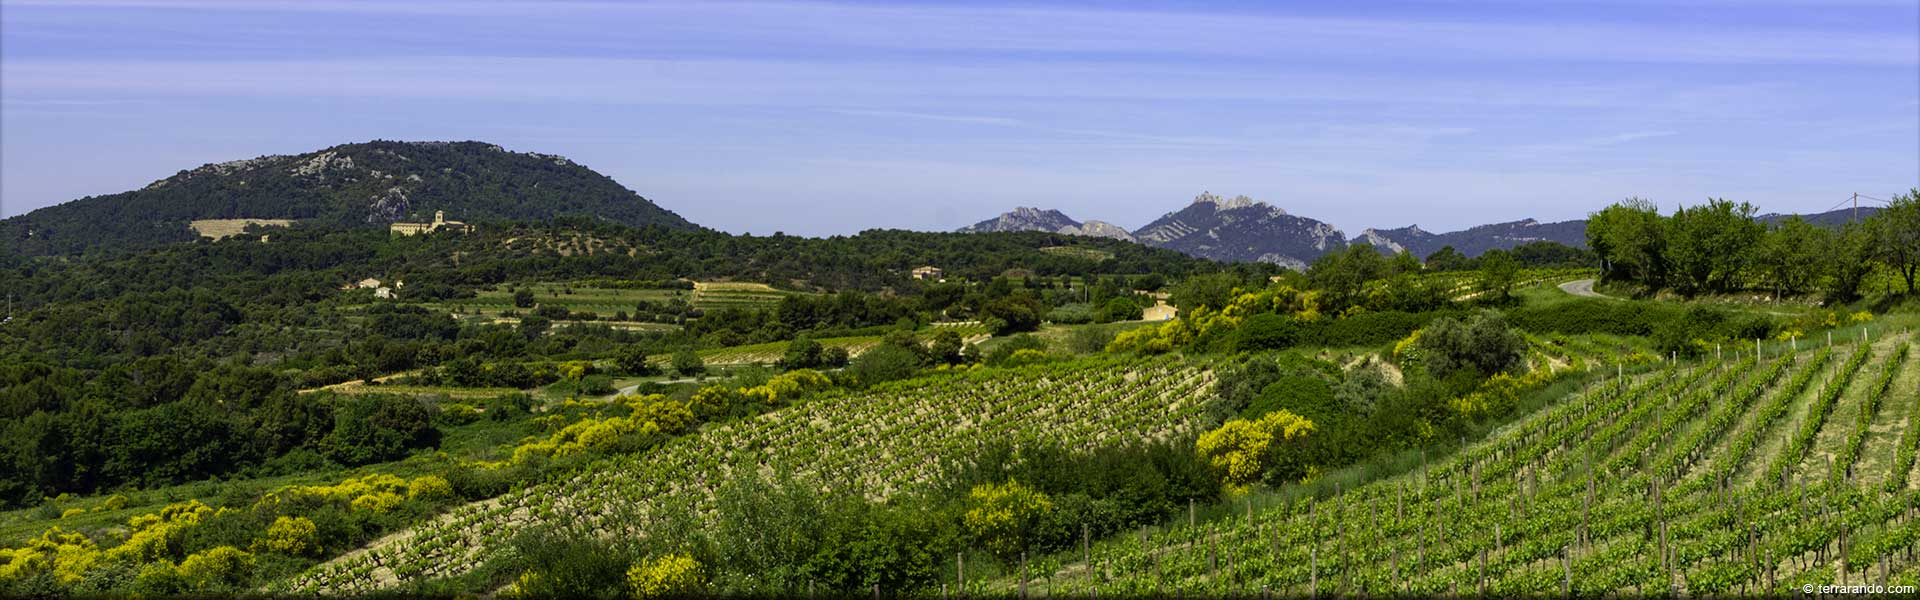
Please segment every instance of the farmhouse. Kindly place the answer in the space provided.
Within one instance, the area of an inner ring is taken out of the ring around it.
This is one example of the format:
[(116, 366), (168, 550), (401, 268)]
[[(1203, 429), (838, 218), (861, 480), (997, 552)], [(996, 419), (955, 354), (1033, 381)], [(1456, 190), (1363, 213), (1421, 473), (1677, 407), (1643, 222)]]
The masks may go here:
[(431, 223), (411, 223), (397, 222), (390, 225), (390, 234), (405, 235), (412, 235), (435, 232), (444, 230), (462, 233), (471, 233), (475, 228), (463, 222), (446, 220), (444, 211), (436, 211), (434, 219)]
[(913, 278), (921, 280), (939, 280), (943, 278), (943, 270), (937, 267), (931, 266), (922, 266), (912, 270), (912, 274)]

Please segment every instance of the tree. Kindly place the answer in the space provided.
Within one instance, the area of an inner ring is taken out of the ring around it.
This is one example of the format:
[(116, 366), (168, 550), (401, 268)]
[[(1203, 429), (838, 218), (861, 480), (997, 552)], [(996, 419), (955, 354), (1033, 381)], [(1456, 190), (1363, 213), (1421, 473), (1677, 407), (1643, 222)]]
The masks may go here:
[(1139, 320), (1143, 314), (1143, 309), (1132, 299), (1124, 297), (1114, 297), (1107, 300), (1100, 308), (1095, 317), (1095, 321), (1101, 323), (1109, 323), (1117, 321)]
[(1509, 250), (1488, 250), (1478, 259), (1481, 275), (1480, 285), (1484, 292), (1496, 295), (1496, 299), (1502, 301), (1510, 299), (1511, 291), (1517, 280), (1520, 269), (1520, 263)]
[(1187, 278), (1173, 287), (1171, 294), (1171, 303), (1177, 307), (1182, 314), (1192, 314), (1195, 309), (1204, 306), (1216, 309), (1224, 307), (1231, 300), (1234, 289), (1242, 283), (1239, 278), (1229, 273), (1217, 273)]
[(852, 376), (856, 385), (867, 386), (912, 376), (921, 365), (920, 357), (911, 351), (896, 345), (882, 343), (873, 347), (852, 360), (847, 370)]
[(521, 289), (514, 292), (512, 297), (514, 306), (518, 308), (529, 308), (535, 305), (535, 296), (530, 290)]
[(788, 345), (785, 354), (780, 363), (783, 368), (790, 369), (816, 368), (822, 364), (823, 358), (823, 346), (803, 333), (793, 339)]
[(1586, 233), (1588, 245), (1602, 260), (1603, 277), (1612, 280), (1634, 281), (1653, 287), (1663, 286), (1666, 269), (1664, 258), (1666, 238), (1663, 220), (1656, 206), (1650, 201), (1638, 198), (1629, 198), (1590, 215)]
[(935, 334), (928, 348), (929, 357), (935, 362), (941, 364), (959, 364), (964, 360), (961, 354), (963, 347), (963, 342), (958, 333), (950, 330), (944, 330)]
[(1860, 289), (1874, 269), (1873, 259), (1877, 248), (1872, 224), (1849, 223), (1837, 233), (1825, 234), (1822, 247), (1817, 249), (1822, 269), (1826, 276), (1826, 294), (1829, 301), (1838, 302), (1852, 301), (1860, 296)]
[(625, 373), (632, 376), (646, 376), (654, 374), (645, 346), (641, 344), (628, 344), (620, 349), (619, 353), (615, 358), (616, 365)]
[(1421, 272), (1423, 268), (1420, 260), (1416, 257), (1408, 250), (1403, 249), (1393, 255), (1391, 263), (1391, 269), (1394, 274), (1416, 274)]
[(1907, 194), (1894, 197), (1889, 205), (1872, 218), (1875, 242), (1880, 260), (1903, 276), (1909, 295), (1916, 291), (1916, 271), (1920, 271), (1920, 188), (1915, 188)]
[(1767, 232), (1756, 255), (1755, 262), (1766, 282), (1774, 288), (1776, 297), (1804, 292), (1821, 272), (1822, 253), (1829, 245), (1830, 232), (1795, 216), (1782, 221)]
[(1420, 333), (1416, 344), (1421, 360), (1430, 375), (1437, 379), (1444, 379), (1460, 370), (1471, 369), (1481, 377), (1507, 371), (1519, 366), (1525, 354), (1526, 342), (1522, 336), (1508, 328), (1504, 319), (1498, 312), (1481, 311), (1464, 323), (1452, 318), (1438, 318)]
[(697, 377), (704, 373), (706, 369), (703, 359), (691, 349), (684, 349), (674, 354), (671, 359), (671, 364), (676, 374), (682, 377)]
[(1386, 258), (1368, 244), (1354, 244), (1343, 251), (1328, 254), (1314, 261), (1306, 273), (1309, 283), (1326, 294), (1329, 313), (1335, 313), (1360, 304), (1367, 282), (1386, 277), (1390, 268)]
[(1426, 268), (1433, 271), (1456, 271), (1469, 269), (1471, 265), (1469, 258), (1459, 252), (1452, 245), (1447, 245), (1427, 256), (1425, 262)]
[(536, 339), (543, 334), (551, 327), (552, 321), (546, 317), (535, 315), (531, 315), (522, 318), (519, 323), (518, 328), (519, 332), (529, 341)]
[(833, 368), (843, 367), (849, 364), (850, 358), (848, 351), (844, 346), (828, 346), (822, 352), (822, 366)]
[(1679, 209), (1667, 222), (1667, 258), (1673, 269), (1676, 286), (1684, 293), (1723, 292), (1735, 289), (1761, 238), (1765, 228), (1752, 218), (1755, 211), (1753, 206), (1744, 202), (1736, 204), (1722, 199), (1710, 199), (1707, 204)]
[(1036, 301), (1024, 295), (1011, 295), (988, 303), (983, 311), (988, 317), (998, 320), (1000, 326), (994, 331), (994, 335), (1002, 335), (1037, 330), (1040, 324), (1040, 316), (1042, 309)]

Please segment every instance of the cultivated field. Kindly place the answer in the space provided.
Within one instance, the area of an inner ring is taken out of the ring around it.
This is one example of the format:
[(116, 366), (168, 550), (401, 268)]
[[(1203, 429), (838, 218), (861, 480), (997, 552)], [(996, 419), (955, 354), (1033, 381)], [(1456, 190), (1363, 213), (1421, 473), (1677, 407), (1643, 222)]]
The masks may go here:
[[(1243, 501), (1244, 515), (1207, 523), (1178, 523), (1095, 544), (1085, 556), (1069, 556), (1059, 576), (1076, 590), (1093, 585), (1102, 594), (1163, 593), (1331, 595), (1411, 593), (1521, 595), (1631, 593), (1649, 594), (1796, 593), (1802, 585), (1915, 580), (1920, 568), (1911, 553), (1920, 533), (1914, 466), (1920, 431), (1911, 421), (1920, 414), (1920, 369), (1909, 356), (1912, 335), (1875, 330), (1869, 342), (1842, 334), (1831, 349), (1804, 342), (1797, 353), (1776, 347), (1665, 367), (1655, 372), (1606, 382), (1575, 393), (1453, 456), (1401, 475), (1317, 499), (1268, 496)], [(1017, 579), (985, 584), (1002, 592), (1017, 586)]]
[(534, 525), (563, 523), (609, 534), (631, 533), (647, 520), (701, 518), (712, 510), (713, 493), (731, 475), (789, 465), (809, 480), (833, 492), (881, 498), (938, 480), (948, 460), (968, 456), (989, 439), (1045, 441), (1075, 445), (1174, 435), (1201, 427), (1215, 397), (1209, 391), (1214, 379), (1208, 364), (1175, 357), (980, 371), (891, 384), (857, 394), (831, 395), (751, 420), (710, 427), (645, 454), (610, 459), (564, 481), (543, 484), (454, 510), (438, 519), (321, 566), (277, 587), (276, 591), (338, 595), (390, 589), (403, 582), (458, 576), (499, 552), (515, 532)]
[(199, 235), (217, 240), (241, 233), (249, 226), (257, 225), (263, 227), (286, 227), (291, 225), (294, 221), (285, 219), (205, 219), (191, 221), (189, 225)]
[[(623, 289), (570, 286), (564, 283), (530, 284), (521, 286), (533, 293), (536, 305), (559, 306), (573, 312), (593, 313), (603, 319), (613, 317), (617, 312), (635, 313), (640, 301), (663, 304), (676, 300), (684, 301), (699, 309), (708, 311), (726, 308), (771, 308), (787, 295), (797, 293), (777, 290), (763, 284), (741, 283), (696, 283), (693, 290), (667, 289)], [(475, 298), (447, 301), (435, 305), (463, 315), (494, 316), (511, 311), (526, 312), (530, 309), (517, 309), (513, 303), (513, 294), (503, 287), (479, 291)]]

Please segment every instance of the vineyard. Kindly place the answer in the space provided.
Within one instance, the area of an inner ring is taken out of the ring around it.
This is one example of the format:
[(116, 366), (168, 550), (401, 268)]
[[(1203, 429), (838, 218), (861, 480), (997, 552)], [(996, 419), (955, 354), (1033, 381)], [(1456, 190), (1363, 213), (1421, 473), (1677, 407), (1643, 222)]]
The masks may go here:
[[(639, 302), (665, 303), (676, 299), (684, 301), (701, 310), (715, 310), (725, 308), (771, 308), (789, 293), (776, 290), (763, 284), (719, 283), (697, 283), (694, 290), (668, 289), (623, 289), (574, 286), (564, 283), (527, 285), (539, 305), (563, 307), (572, 312), (593, 313), (604, 319), (621, 312), (634, 312)], [(513, 311), (527, 312), (514, 306), (512, 293), (503, 288), (479, 291), (474, 298), (442, 302), (439, 306), (459, 314), (482, 316), (500, 314)]]
[[(789, 342), (782, 341), (702, 350), (698, 352), (704, 363), (710, 365), (729, 365), (770, 364), (781, 360), (785, 355)], [(940, 332), (951, 331), (961, 336), (964, 341), (981, 341), (989, 335), (985, 326), (973, 321), (932, 323), (928, 328), (916, 332), (918, 337), (927, 340)], [(850, 356), (857, 356), (881, 343), (882, 336), (845, 336), (814, 340), (824, 347), (837, 347), (846, 349)], [(652, 357), (651, 362), (663, 367), (669, 364), (671, 356)]]
[(710, 514), (716, 489), (735, 474), (792, 466), (819, 487), (879, 499), (929, 485), (992, 440), (1060, 443), (1079, 448), (1187, 433), (1203, 425), (1214, 400), (1210, 365), (1193, 359), (1167, 358), (1093, 361), (1005, 370), (989, 369), (886, 385), (856, 394), (827, 396), (751, 420), (713, 426), (642, 455), (610, 459), (566, 480), (524, 488), (493, 500), (456, 509), (432, 522), (322, 565), (277, 587), (275, 591), (345, 594), (392, 588), (405, 583), (458, 576), (504, 551), (513, 533), (537, 524), (562, 524), (612, 534), (636, 532), (650, 520), (701, 518)]
[[(1734, 351), (1592, 385), (1443, 460), (1424, 462), (1412, 472), (1320, 497), (1279, 494), (1238, 499), (1233, 517), (1205, 523), (1189, 519), (1084, 546), (1057, 572), (1028, 569), (1026, 578), (1104, 594), (1473, 594), (1516, 595), (1629, 593), (1648, 594), (1797, 593), (1802, 585), (1913, 582), (1920, 574), (1913, 550), (1920, 537), (1920, 494), (1912, 475), (1920, 432), (1909, 424), (1920, 411), (1920, 371), (1910, 358), (1911, 335), (1876, 331), (1815, 348), (1804, 342)], [(1023, 577), (967, 584), (980, 591), (1025, 590)]]

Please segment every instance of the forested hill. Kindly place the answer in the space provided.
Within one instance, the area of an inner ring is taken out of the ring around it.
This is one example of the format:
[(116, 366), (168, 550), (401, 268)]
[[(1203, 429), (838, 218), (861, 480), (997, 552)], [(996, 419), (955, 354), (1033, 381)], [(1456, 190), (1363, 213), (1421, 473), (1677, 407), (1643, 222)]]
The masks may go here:
[(588, 216), (630, 226), (658, 225), (678, 229), (698, 229), (695, 225), (597, 172), (559, 156), (511, 151), (483, 142), (372, 142), (341, 145), (300, 155), (279, 155), (207, 165), (165, 178), (138, 190), (80, 199), (0, 221), (0, 246), (30, 256), (145, 247), (197, 239), (188, 223), (201, 219), (289, 219), (335, 227), (383, 227), (394, 221), (429, 221), (436, 210), (445, 210), (451, 221), (541, 220), (563, 216)]

